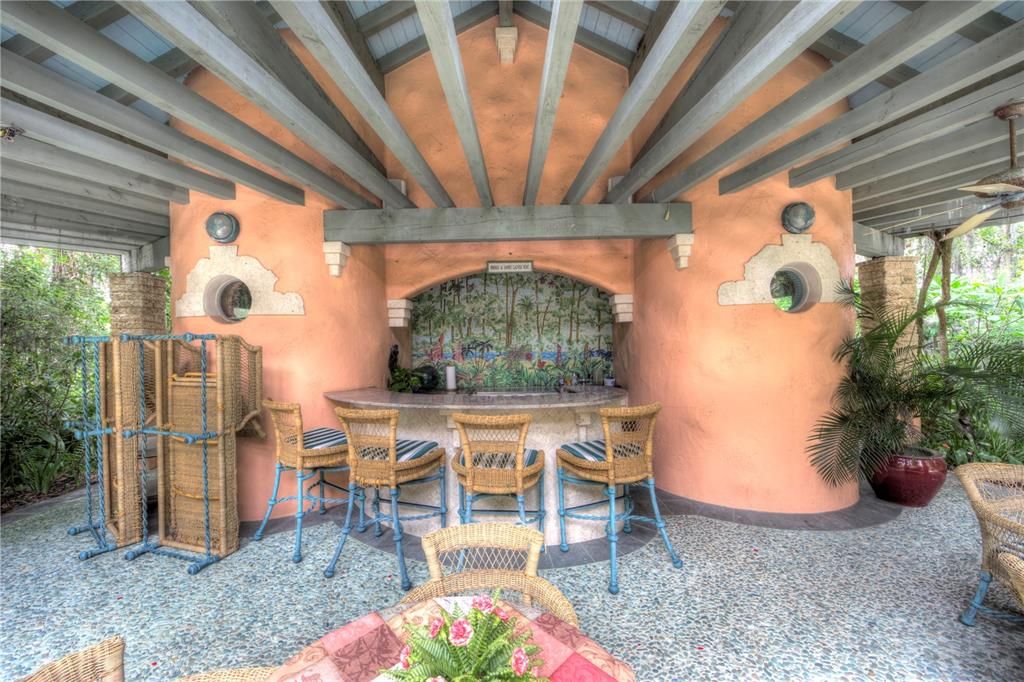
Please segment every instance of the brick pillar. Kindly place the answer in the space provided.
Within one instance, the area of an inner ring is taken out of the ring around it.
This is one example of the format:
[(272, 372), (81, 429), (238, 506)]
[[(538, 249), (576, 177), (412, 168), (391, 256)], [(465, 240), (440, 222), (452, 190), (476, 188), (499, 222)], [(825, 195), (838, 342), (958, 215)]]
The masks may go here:
[[(890, 311), (903, 310), (915, 310), (917, 301), (918, 287), (916, 268), (918, 258), (906, 256), (885, 256), (858, 263), (858, 271), (862, 300), (869, 305), (876, 306), (880, 303), (884, 303)], [(916, 329), (912, 324), (901, 338), (902, 344), (910, 345), (916, 343)]]
[(111, 273), (109, 277), (111, 300), (111, 335), (118, 335), (123, 333), (136, 334), (166, 334), (165, 302), (166, 298), (165, 281), (158, 276), (142, 272), (134, 273)]

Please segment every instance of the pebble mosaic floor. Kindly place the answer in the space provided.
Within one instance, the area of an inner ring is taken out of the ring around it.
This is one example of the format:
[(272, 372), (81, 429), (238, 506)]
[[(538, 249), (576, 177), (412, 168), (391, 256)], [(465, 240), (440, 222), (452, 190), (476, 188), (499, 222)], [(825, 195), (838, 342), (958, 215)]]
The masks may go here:
[[(925, 510), (907, 510), (886, 523), (847, 530), (822, 531), (767, 528), (682, 513), (667, 516), (669, 533), (686, 565), (673, 570), (658, 540), (647, 542), (620, 561), (620, 595), (608, 595), (606, 561), (543, 571), (575, 603), (584, 632), (633, 666), (640, 680), (1024, 680), (1024, 627), (980, 616), (974, 628), (963, 627), (956, 618), (975, 588), (980, 544), (976, 523), (959, 483), (951, 477), (937, 499)], [(64, 533), (82, 515), (82, 499), (67, 499), (3, 519), (0, 679), (14, 680), (46, 661), (118, 633), (125, 637), (127, 680), (168, 680), (216, 668), (275, 665), (327, 632), (367, 612), (395, 603), (402, 595), (394, 576), (394, 556), (361, 542), (348, 542), (335, 579), (321, 576), (338, 534), (335, 523), (319, 524), (305, 531), (305, 560), (298, 566), (290, 562), (292, 533), (282, 532), (243, 545), (240, 551), (194, 577), (186, 574), (184, 562), (149, 555), (127, 563), (119, 550), (81, 563), (75, 556), (87, 541)], [(1003, 588), (992, 587), (990, 605), (1010, 606), (1012, 597)], [(425, 564), (410, 561), (410, 572), (416, 584), (426, 578)]]

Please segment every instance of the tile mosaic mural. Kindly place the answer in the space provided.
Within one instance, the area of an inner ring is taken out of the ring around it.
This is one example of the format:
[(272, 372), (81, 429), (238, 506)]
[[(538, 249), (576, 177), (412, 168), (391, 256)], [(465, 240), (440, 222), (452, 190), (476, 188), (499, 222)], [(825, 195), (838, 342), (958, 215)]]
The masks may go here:
[(509, 274), (475, 274), (446, 282), (423, 292), (413, 299), (412, 328), (412, 366), (433, 365), (443, 377), (445, 365), (456, 365), (460, 386), (503, 389), (555, 387), (560, 379), (599, 383), (612, 373), (613, 318), (609, 295), (590, 285), (557, 274), (534, 272)]

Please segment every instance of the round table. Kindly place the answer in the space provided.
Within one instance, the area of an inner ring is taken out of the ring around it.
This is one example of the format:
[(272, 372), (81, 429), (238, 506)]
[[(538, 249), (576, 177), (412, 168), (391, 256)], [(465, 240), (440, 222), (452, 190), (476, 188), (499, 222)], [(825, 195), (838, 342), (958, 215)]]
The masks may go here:
[[(367, 682), (386, 679), (378, 671), (396, 666), (406, 632), (405, 623), (424, 625), (442, 609), (451, 612), (457, 604), (464, 612), (469, 609), (471, 597), (443, 597), (408, 605), (404, 604), (368, 614), (326, 635), (287, 661), (268, 678), (268, 682), (300, 682), (304, 680), (317, 680), (321, 682)], [(607, 681), (612, 680), (635, 681), (635, 675), (628, 665), (614, 657), (575, 627), (541, 610), (522, 605), (500, 602), (518, 621), (531, 629), (533, 643), (540, 647), (544, 666), (535, 673), (554, 682), (565, 680)]]

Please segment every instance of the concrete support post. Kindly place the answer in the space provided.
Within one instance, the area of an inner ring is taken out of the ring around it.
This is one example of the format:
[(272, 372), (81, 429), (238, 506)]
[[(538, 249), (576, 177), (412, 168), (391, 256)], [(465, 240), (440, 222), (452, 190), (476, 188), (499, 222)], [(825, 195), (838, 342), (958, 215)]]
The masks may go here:
[[(904, 256), (886, 256), (871, 259), (858, 264), (858, 273), (862, 299), (867, 305), (876, 306), (884, 304), (889, 311), (911, 311), (915, 309), (918, 292), (917, 271), (917, 258)], [(901, 344), (909, 345), (916, 343), (915, 328), (912, 324), (901, 338)]]

